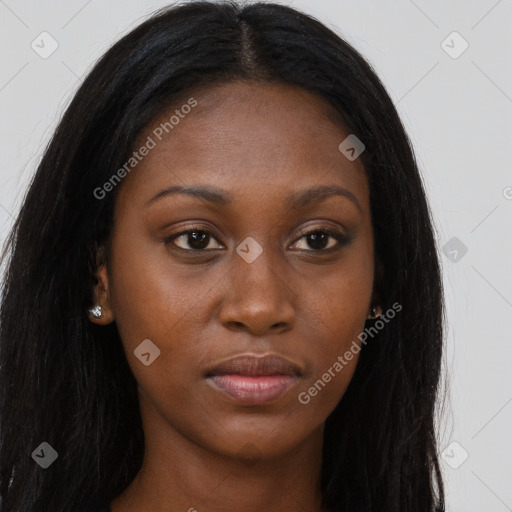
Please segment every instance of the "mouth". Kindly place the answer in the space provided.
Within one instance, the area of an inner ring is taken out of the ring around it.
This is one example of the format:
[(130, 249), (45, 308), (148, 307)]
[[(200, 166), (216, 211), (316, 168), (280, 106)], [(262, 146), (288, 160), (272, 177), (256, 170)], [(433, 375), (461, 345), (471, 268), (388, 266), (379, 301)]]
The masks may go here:
[(302, 374), (300, 367), (284, 358), (276, 355), (259, 356), (253, 355), (243, 355), (228, 360), (218, 365), (206, 373), (205, 378), (216, 390), (222, 393), (234, 402), (245, 405), (262, 405), (275, 402), (292, 388), (298, 381)]

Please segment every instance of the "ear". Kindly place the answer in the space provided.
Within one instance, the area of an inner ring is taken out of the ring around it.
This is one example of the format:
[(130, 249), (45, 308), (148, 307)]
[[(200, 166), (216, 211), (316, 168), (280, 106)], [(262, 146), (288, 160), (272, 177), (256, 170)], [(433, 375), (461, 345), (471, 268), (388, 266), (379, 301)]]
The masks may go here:
[(97, 283), (94, 288), (93, 295), (95, 301), (90, 307), (101, 306), (101, 316), (98, 318), (92, 315), (90, 311), (88, 313), (90, 321), (98, 325), (108, 325), (114, 320), (114, 316), (111, 303), (108, 272), (106, 263), (104, 257), (104, 252), (102, 248), (97, 255), (97, 260), (102, 262), (99, 267), (96, 276)]

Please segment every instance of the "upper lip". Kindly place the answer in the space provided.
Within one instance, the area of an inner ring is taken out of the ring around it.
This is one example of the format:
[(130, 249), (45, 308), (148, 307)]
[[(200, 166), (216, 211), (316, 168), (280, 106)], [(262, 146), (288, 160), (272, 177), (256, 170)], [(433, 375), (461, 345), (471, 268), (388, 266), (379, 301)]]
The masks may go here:
[(234, 374), (249, 376), (260, 376), (285, 375), (300, 376), (302, 372), (301, 368), (295, 363), (281, 356), (273, 354), (261, 356), (262, 355), (244, 354), (224, 360), (212, 368), (207, 372), (206, 376)]

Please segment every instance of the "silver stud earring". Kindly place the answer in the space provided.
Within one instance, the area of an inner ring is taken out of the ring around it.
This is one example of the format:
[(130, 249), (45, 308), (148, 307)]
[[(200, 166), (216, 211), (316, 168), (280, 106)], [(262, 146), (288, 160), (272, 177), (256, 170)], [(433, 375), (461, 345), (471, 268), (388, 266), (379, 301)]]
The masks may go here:
[(94, 318), (98, 319), (102, 317), (102, 307), (98, 305), (90, 309), (89, 308), (89, 312)]
[(371, 318), (376, 318), (378, 309), (376, 306), (373, 306), (370, 311), (370, 314)]

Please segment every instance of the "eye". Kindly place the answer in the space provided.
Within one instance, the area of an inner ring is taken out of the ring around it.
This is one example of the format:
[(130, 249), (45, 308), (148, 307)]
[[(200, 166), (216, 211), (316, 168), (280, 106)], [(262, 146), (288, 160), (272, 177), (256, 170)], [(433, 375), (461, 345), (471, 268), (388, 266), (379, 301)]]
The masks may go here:
[[(341, 233), (327, 228), (318, 228), (304, 233), (302, 235), (297, 241), (294, 248), (311, 252), (330, 252), (350, 243), (350, 238)], [(306, 239), (306, 244), (312, 249), (297, 247), (297, 245), (302, 239)]]
[[(350, 238), (341, 233), (329, 228), (319, 228), (302, 233), (299, 239), (292, 246), (293, 249), (305, 250), (309, 252), (330, 252), (338, 249), (350, 242)], [(177, 233), (166, 238), (163, 242), (167, 245), (171, 244), (184, 251), (193, 252), (208, 251), (225, 248), (217, 241), (212, 232), (205, 228), (199, 227), (193, 227), (190, 229)], [(305, 247), (300, 247), (300, 241), (305, 239)]]
[(173, 244), (179, 248), (188, 251), (202, 251), (222, 248), (224, 247), (220, 244), (216, 247), (211, 247), (211, 242), (216, 240), (211, 232), (203, 228), (194, 228), (178, 233), (166, 238), (164, 241), (165, 245)]

